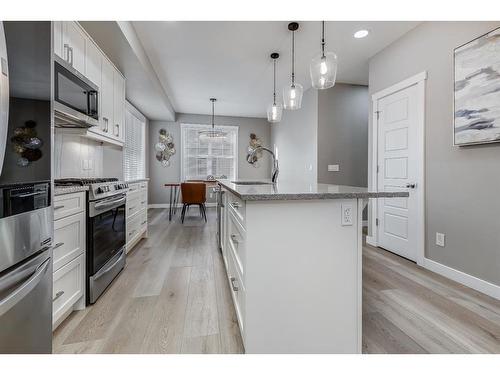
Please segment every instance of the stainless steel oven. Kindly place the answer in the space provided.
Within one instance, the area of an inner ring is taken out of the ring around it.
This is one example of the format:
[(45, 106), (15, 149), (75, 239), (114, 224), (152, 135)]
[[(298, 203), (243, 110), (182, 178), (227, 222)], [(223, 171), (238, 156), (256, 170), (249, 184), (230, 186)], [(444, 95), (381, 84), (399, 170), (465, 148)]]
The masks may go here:
[(89, 202), (87, 237), (88, 253), (87, 263), (88, 283), (87, 303), (93, 304), (112, 281), (124, 267), (125, 261), (126, 223), (125, 225), (126, 211), (125, 209), (126, 193), (114, 195), (110, 197)]
[(99, 94), (97, 86), (60, 58), (54, 55), (54, 106), (56, 118), (55, 125), (61, 127), (89, 127), (98, 125), (99, 116), (98, 107)]

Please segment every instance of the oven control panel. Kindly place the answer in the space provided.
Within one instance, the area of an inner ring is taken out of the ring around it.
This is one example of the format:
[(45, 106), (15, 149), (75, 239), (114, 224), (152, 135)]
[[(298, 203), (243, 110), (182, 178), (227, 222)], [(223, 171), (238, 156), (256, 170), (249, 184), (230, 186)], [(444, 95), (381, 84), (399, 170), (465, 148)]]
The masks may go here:
[(100, 199), (112, 196), (118, 194), (123, 193), (128, 191), (128, 184), (122, 182), (117, 181), (110, 183), (111, 182), (104, 183), (92, 184), (89, 189), (89, 199), (92, 200)]

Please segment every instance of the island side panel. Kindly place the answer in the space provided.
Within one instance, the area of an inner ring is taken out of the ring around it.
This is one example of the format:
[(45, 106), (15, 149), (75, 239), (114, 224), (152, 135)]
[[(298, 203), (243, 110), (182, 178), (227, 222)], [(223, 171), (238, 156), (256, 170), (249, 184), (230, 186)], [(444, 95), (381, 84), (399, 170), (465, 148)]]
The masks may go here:
[[(245, 353), (361, 353), (361, 232), (362, 226), (359, 206), (362, 202), (355, 199), (339, 200), (326, 200), (294, 201), (274, 201), (246, 202), (246, 300), (245, 307), (246, 313)], [(346, 204), (352, 206), (353, 225), (341, 226), (341, 207)]]

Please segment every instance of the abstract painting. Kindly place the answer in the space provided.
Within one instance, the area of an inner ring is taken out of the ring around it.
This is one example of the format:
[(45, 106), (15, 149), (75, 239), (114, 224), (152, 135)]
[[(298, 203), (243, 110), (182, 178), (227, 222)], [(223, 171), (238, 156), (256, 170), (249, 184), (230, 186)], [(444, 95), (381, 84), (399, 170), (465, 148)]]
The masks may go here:
[(496, 142), (500, 142), (500, 27), (488, 33), (455, 49), (454, 56), (454, 144), (460, 146)]

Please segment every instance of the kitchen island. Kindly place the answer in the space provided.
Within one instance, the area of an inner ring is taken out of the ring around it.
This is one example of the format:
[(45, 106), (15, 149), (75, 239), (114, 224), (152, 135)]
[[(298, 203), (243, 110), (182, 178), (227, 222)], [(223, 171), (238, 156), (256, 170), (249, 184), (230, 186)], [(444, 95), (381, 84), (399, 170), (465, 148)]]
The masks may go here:
[(362, 307), (362, 211), (369, 198), (408, 197), (408, 192), (370, 192), (365, 188), (335, 185), (277, 182), (279, 183), (219, 180), (221, 191), (220, 244), (246, 353), (361, 353)]

